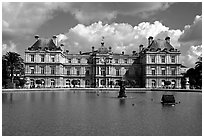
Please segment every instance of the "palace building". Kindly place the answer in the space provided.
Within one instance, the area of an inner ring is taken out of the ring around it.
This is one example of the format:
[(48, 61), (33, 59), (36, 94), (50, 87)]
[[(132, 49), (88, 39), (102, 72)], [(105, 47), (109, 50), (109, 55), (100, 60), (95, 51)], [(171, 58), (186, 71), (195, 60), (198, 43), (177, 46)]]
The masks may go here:
[(144, 87), (149, 88), (160, 87), (164, 87), (164, 86), (168, 80), (171, 84), (171, 87), (180, 88), (180, 83), (181, 79), (179, 58), (180, 52), (176, 49), (170, 44), (170, 38), (168, 37), (164, 40), (153, 40), (153, 37), (150, 37), (148, 46), (146, 48), (141, 45), (139, 47), (139, 52), (133, 51), (132, 54), (127, 54), (121, 50), (121, 53), (114, 53), (111, 47), (106, 47), (103, 38), (99, 48), (91, 47), (89, 52), (80, 52), (76, 54), (69, 53), (69, 51), (65, 49), (63, 44), (58, 44), (56, 35), (50, 39), (40, 38), (39, 36), (35, 36), (36, 42), (25, 50), (25, 75), (28, 80), (28, 87), (98, 87), (118, 87), (118, 83), (121, 79), (126, 80), (128, 87)]

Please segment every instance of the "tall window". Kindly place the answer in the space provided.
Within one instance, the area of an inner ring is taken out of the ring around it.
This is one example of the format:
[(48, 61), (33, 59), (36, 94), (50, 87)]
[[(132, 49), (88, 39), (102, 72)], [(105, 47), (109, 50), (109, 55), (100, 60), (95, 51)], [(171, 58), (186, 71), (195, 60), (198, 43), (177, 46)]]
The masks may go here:
[(45, 67), (41, 67), (41, 74), (45, 74)]
[(154, 75), (156, 74), (155, 68), (154, 66), (152, 69), (151, 67), (152, 75)]
[(80, 69), (77, 69), (77, 75), (80, 75)]
[(171, 75), (176, 75), (176, 69), (175, 68), (171, 68)]
[(120, 76), (119, 69), (116, 69), (116, 76)]
[(30, 67), (31, 73), (32, 74), (34, 74), (35, 70), (34, 67)]
[(34, 62), (34, 55), (30, 55), (31, 57), (31, 62)]
[(115, 63), (118, 63), (118, 59), (115, 59)]
[(70, 75), (70, 68), (67, 68), (67, 75)]
[(81, 59), (78, 59), (78, 63), (81, 63)]
[(55, 85), (55, 80), (53, 79), (51, 79), (51, 86), (54, 87)]
[(152, 80), (152, 87), (155, 88), (156, 86), (156, 81), (154, 80)]
[(124, 59), (124, 63), (127, 64), (127, 59)]
[(45, 55), (41, 55), (41, 62), (44, 62)]
[(171, 62), (174, 63), (175, 63), (175, 56), (171, 56)]
[(105, 68), (107, 69), (107, 75), (109, 75), (109, 67)]
[(68, 63), (71, 63), (71, 59), (68, 59)]
[(166, 69), (164, 68), (162, 68), (162, 75), (165, 75), (166, 73)]
[(154, 63), (155, 63), (155, 56), (151, 56), (151, 62)]
[(30, 79), (30, 83), (31, 87), (34, 86), (35, 82), (34, 84), (34, 79)]
[(165, 63), (165, 56), (161, 56), (161, 62), (164, 63)]
[(55, 67), (51, 66), (51, 74), (55, 74)]
[(99, 67), (96, 67), (96, 74), (99, 75)]
[(106, 75), (105, 72), (105, 68), (103, 68), (105, 67), (101, 68), (101, 75), (105, 76)]
[(55, 62), (55, 56), (53, 54), (51, 57), (51, 62)]

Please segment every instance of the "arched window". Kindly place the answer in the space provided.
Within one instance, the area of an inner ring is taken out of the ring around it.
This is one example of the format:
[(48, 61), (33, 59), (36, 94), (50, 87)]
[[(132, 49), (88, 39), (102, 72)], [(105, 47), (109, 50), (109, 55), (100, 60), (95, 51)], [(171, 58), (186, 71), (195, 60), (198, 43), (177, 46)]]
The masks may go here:
[(152, 88), (155, 88), (156, 86), (156, 81), (154, 80), (152, 80)]

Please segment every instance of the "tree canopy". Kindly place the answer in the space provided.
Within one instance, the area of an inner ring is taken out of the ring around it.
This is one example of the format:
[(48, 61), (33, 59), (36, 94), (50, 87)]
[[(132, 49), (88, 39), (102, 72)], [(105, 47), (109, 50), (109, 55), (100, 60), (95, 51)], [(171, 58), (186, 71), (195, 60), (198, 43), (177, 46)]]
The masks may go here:
[[(23, 77), (25, 73), (25, 70), (23, 60), (19, 54), (14, 52), (7, 52), (4, 56), (3, 54), (2, 61), (2, 81), (3, 79), (2, 84), (5, 88), (9, 82), (8, 81), (9, 79), (10, 81), (10, 83), (16, 83), (18, 85), (23, 83), (18, 83), (16, 82), (20, 82), (20, 77)], [(18, 80), (19, 81), (14, 81), (14, 80)], [(5, 81), (6, 79), (7, 81)]]

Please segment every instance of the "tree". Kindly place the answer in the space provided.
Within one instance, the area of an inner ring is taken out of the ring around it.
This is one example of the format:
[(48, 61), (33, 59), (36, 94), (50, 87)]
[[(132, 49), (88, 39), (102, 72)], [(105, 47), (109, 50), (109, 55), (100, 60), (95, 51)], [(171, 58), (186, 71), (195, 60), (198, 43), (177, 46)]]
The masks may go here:
[(185, 77), (189, 77), (190, 88), (202, 88), (202, 58), (201, 55), (198, 59), (198, 61), (194, 64), (196, 64), (194, 68), (190, 68), (189, 71), (188, 69), (184, 76)]
[[(3, 80), (9, 78), (12, 84), (14, 83), (14, 77), (17, 76), (23, 76), (25, 72), (24, 63), (23, 65), (23, 60), (18, 53), (12, 52), (7, 52), (6, 55), (3, 55), (2, 60), (3, 67), (2, 72), (2, 74), (5, 74), (1, 76)], [(3, 86), (6, 86), (5, 82), (1, 82), (5, 85)]]

